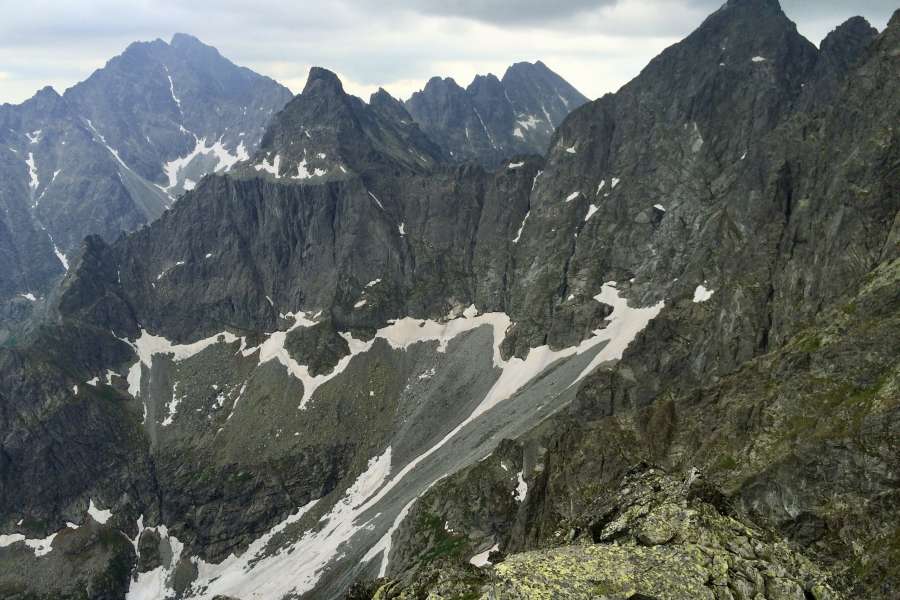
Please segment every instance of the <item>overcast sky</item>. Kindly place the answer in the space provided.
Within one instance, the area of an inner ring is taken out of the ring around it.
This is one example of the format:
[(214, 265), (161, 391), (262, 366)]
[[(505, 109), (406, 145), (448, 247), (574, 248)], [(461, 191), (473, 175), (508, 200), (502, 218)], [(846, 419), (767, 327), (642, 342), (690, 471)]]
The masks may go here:
[[(86, 77), (134, 40), (169, 39), (174, 32), (187, 32), (216, 47), (232, 61), (273, 77), (296, 92), (302, 89), (309, 67), (317, 64), (338, 72), (348, 90), (365, 98), (380, 85), (399, 98), (406, 98), (434, 75), (453, 77), (466, 86), (477, 72), (501, 74), (511, 62), (541, 59), (591, 98), (615, 90), (635, 76), (652, 57), (696, 28), (724, 0), (337, 0), (327, 1), (211, 0), (0, 0), (0, 102), (20, 102), (45, 85), (52, 85), (60, 92)], [(838, 24), (853, 15), (862, 14), (878, 29), (884, 28), (898, 0), (782, 0), (786, 12), (798, 25), (800, 31), (816, 44)]]

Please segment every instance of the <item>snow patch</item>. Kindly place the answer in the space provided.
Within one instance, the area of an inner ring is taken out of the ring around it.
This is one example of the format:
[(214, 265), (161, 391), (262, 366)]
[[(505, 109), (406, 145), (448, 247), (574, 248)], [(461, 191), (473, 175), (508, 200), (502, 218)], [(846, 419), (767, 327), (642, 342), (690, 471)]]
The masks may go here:
[(694, 292), (693, 301), (695, 303), (702, 303), (707, 301), (711, 298), (714, 293), (714, 290), (709, 290), (702, 284), (697, 286)]
[(20, 534), (2, 534), (0, 537), (0, 547), (6, 547), (13, 544), (26, 539), (24, 535)]
[[(298, 163), (297, 174), (298, 175), (292, 176), (292, 179), (299, 179), (299, 180), (323, 176), (327, 174), (326, 170), (319, 168), (315, 168), (311, 171), (308, 170), (306, 157), (303, 160)], [(320, 153), (319, 157), (323, 159), (325, 155)]]
[(35, 557), (42, 557), (52, 551), (52, 543), (58, 533), (54, 533), (43, 539), (29, 539), (21, 534), (0, 534), (0, 548), (9, 546), (18, 542), (22, 542), (33, 551)]
[(521, 470), (517, 475), (517, 486), (514, 494), (516, 501), (521, 503), (526, 497), (528, 489), (528, 485), (523, 476), (523, 472)]
[(164, 66), (169, 84), (171, 97), (177, 106), (180, 112), (182, 111), (182, 107), (180, 99), (176, 95), (174, 88), (174, 83), (168, 68), (165, 64)]
[(157, 600), (174, 596), (174, 588), (167, 582), (170, 569), (180, 561), (184, 546), (178, 539), (170, 535), (165, 525), (151, 528), (143, 528), (143, 515), (138, 521), (138, 533), (132, 541), (135, 547), (136, 552), (139, 552), (138, 542), (143, 531), (150, 530), (156, 531), (162, 540), (167, 540), (171, 549), (171, 556), (167, 565), (161, 565), (152, 570), (137, 574), (137, 578), (131, 581), (126, 600)]
[(566, 198), (565, 202), (567, 203), (578, 198), (581, 192), (577, 191), (571, 194)]
[(608, 323), (606, 328), (594, 331), (594, 336), (588, 341), (592, 346), (606, 342), (603, 348), (570, 387), (592, 372), (600, 365), (605, 362), (621, 359), (625, 350), (636, 337), (663, 309), (665, 302), (661, 301), (653, 306), (641, 308), (632, 308), (626, 299), (620, 296), (615, 286), (617, 282), (607, 282), (602, 286), (600, 294), (593, 297), (597, 301), (612, 306), (613, 311), (607, 319)]
[(262, 163), (255, 165), (254, 167), (256, 171), (264, 171), (278, 178), (279, 176), (281, 157), (277, 153), (272, 163), (268, 163), (268, 158), (263, 159)]
[[(54, 242), (53, 246), (54, 252), (56, 256), (62, 265), (65, 271), (69, 271), (69, 263), (67, 258), (65, 254), (64, 254)], [(51, 241), (52, 244), (52, 238)]]
[(167, 403), (166, 408), (167, 413), (165, 419), (161, 422), (161, 426), (164, 427), (171, 425), (174, 421), (174, 417), (177, 411), (178, 406), (183, 398), (178, 396), (178, 382), (174, 382), (173, 387), (171, 400)]
[(28, 157), (25, 162), (28, 168), (29, 176), (30, 179), (29, 186), (33, 192), (37, 190), (40, 184), (38, 176), (38, 173), (33, 153), (29, 152)]
[(589, 221), (591, 218), (599, 209), (600, 208), (593, 204), (590, 204), (586, 215), (584, 219), (585, 222)]
[(20, 293), (19, 296), (34, 303), (37, 299), (34, 294), (29, 292), (30, 293)]
[(519, 115), (519, 119), (517, 120), (517, 124), (521, 127), (527, 130), (532, 129), (536, 129), (538, 124), (543, 122), (543, 120), (537, 118), (533, 115), (528, 115), (523, 118), (523, 115)]
[(379, 208), (384, 211), (384, 207), (380, 201), (372, 192), (368, 192), (369, 196), (373, 199)]
[(514, 163), (510, 163), (507, 168), (510, 170), (520, 169), (519, 168), (523, 167), (525, 163), (523, 162), (518, 162)]
[[(196, 157), (212, 155), (218, 160), (212, 172), (228, 171), (238, 162), (249, 159), (249, 154), (241, 141), (233, 155), (224, 145), (221, 138), (212, 144), (208, 144), (207, 138), (199, 138), (195, 137), (195, 147), (186, 155), (163, 164), (162, 169), (168, 180), (168, 185), (163, 188), (166, 192), (177, 187), (181, 171), (187, 168)], [(192, 180), (185, 179), (183, 189), (188, 190), (187, 183)]]
[(112, 515), (111, 509), (101, 510), (94, 504), (93, 498), (89, 502), (88, 513), (95, 521), (101, 524), (106, 524)]
[(495, 544), (495, 545), (488, 549), (472, 557), (469, 561), (473, 566), (481, 568), (485, 567), (492, 564), (489, 560), (490, 553), (499, 550), (499, 544)]

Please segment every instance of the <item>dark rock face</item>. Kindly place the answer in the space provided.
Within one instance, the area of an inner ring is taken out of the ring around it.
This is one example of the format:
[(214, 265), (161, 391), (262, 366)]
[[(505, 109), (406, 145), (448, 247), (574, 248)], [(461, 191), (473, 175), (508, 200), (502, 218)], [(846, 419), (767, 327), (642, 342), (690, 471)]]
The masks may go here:
[(20, 106), (0, 106), (0, 207), (0, 251), (5, 259), (0, 268), (0, 342), (31, 313), (39, 314), (46, 305), (49, 291), (76, 253), (85, 236), (95, 233), (110, 241), (159, 217), (181, 192), (194, 186), (206, 173), (227, 171), (237, 160), (247, 158), (255, 151), (266, 123), (292, 97), (289, 91), (271, 80), (231, 64), (214, 49), (180, 33), (168, 44), (162, 41), (132, 44), (124, 53), (61, 96), (48, 87)]
[(443, 158), (441, 150), (422, 133), (399, 103), (382, 90), (374, 95), (369, 105), (345, 92), (335, 73), (315, 66), (311, 71), (305, 89), (280, 112), (263, 138), (258, 153), (242, 171), (251, 176), (267, 173), (277, 179), (303, 181), (309, 179), (320, 181), (332, 179), (347, 179), (357, 174), (367, 180), (384, 174), (424, 173), (435, 167)]
[(555, 129), (571, 111), (587, 102), (587, 98), (539, 61), (535, 63), (517, 63), (508, 68), (501, 81), (495, 75), (477, 76), (467, 88), (463, 89), (452, 79), (432, 78), (422, 91), (415, 93), (406, 103), (406, 108), (426, 133), (440, 145), (454, 162), (475, 161), (489, 167), (499, 166), (504, 160), (519, 154), (544, 154)]
[(41, 598), (114, 600), (124, 598), (129, 586), (129, 576), (135, 553), (130, 541), (120, 532), (111, 527), (89, 521), (76, 529), (65, 528), (52, 541), (52, 551), (36, 561), (31, 549), (20, 544), (0, 549), (0, 565), (3, 569), (3, 574), (0, 578), (0, 591), (4, 598)]
[(805, 87), (806, 101), (810, 107), (826, 107), (840, 91), (842, 82), (852, 68), (856, 66), (878, 34), (877, 30), (861, 17), (853, 17), (828, 34), (821, 43), (819, 56), (810, 81)]
[[(208, 575), (233, 553), (248, 561), (232, 570), (276, 596), (339, 597), (358, 577), (390, 576), (392, 581), (354, 587), (356, 597), (480, 593), (493, 580), (513, 597), (527, 597), (530, 585), (564, 598), (565, 591), (654, 597), (675, 586), (685, 597), (896, 597), (897, 328), (900, 246), (898, 151), (900, 14), (861, 52), (832, 40), (821, 52), (802, 38), (774, 0), (731, 0), (685, 40), (664, 52), (621, 91), (575, 110), (554, 133), (547, 158), (519, 155), (496, 169), (452, 164), (399, 103), (381, 91), (367, 104), (346, 94), (334, 74), (315, 68), (304, 91), (276, 117), (251, 160), (229, 173), (208, 177), (156, 222), (113, 243), (89, 237), (53, 305), (52, 320), (21, 348), (0, 353), (1, 531), (44, 537), (82, 516), (90, 498), (112, 508), (116, 526), (137, 542), (136, 579), (158, 564), (172, 593), (240, 596), (240, 584)], [(637, 306), (650, 313), (616, 358), (588, 369), (639, 318)], [(503, 83), (486, 77), (472, 88), (490, 118), (507, 118), (487, 110)], [(806, 88), (831, 77), (832, 101), (810, 106)], [(503, 564), (491, 575), (466, 563), (476, 554)], [(603, 332), (620, 332), (607, 345), (578, 350)], [(569, 587), (544, 575), (575, 566)], [(829, 51), (848, 58), (839, 69), (822, 68)], [(277, 567), (301, 570), (290, 583), (273, 576)], [(628, 566), (627, 586), (609, 576)], [(847, 38), (864, 40), (864, 28), (852, 26)], [(458, 91), (447, 85), (445, 97), (464, 102)], [(610, 281), (627, 306), (609, 298)]]
[[(632, 539), (645, 547), (676, 547), (686, 539), (670, 527), (681, 519), (654, 519), (646, 509), (648, 497), (696, 500), (753, 530), (784, 538), (830, 571), (829, 584), (857, 597), (889, 598), (896, 593), (897, 520), (884, 512), (896, 510), (899, 491), (891, 474), (898, 467), (893, 441), (898, 426), (897, 367), (900, 306), (896, 300), (900, 263), (894, 258), (872, 272), (856, 296), (835, 305), (777, 351), (761, 356), (713, 384), (678, 395), (666, 389), (655, 404), (639, 410), (598, 410), (596, 392), (608, 388), (608, 372), (599, 371), (580, 391), (568, 414), (549, 421), (515, 443), (505, 441), (490, 458), (445, 480), (421, 499), (397, 536), (391, 590), (415, 589), (434, 560), (465, 559), (493, 543), (506, 555), (569, 544), (574, 540), (603, 546)], [(421, 517), (425, 514), (454, 531), (455, 556), (431, 554), (439, 544)], [(724, 545), (746, 559), (757, 555), (745, 531)], [(673, 490), (658, 477), (666, 472), (687, 474), (682, 489)], [(534, 570), (554, 569), (554, 555), (529, 555)], [(814, 582), (825, 582), (822, 572), (798, 582), (814, 598)], [(646, 356), (635, 351), (617, 369), (631, 369)], [(735, 561), (729, 560), (724, 586), (735, 588)], [(517, 471), (528, 486), (524, 499), (517, 491)], [(708, 522), (706, 534), (716, 538), (724, 532)], [(462, 574), (450, 581), (467, 581)], [(477, 590), (486, 582), (475, 580)]]

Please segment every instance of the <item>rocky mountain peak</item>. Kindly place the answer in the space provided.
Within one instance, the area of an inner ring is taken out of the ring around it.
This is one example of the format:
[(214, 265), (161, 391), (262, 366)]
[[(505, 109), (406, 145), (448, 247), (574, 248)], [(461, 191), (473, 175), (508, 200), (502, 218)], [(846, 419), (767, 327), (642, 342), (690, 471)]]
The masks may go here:
[[(428, 80), (423, 91), (427, 93), (440, 91), (445, 92), (458, 90), (463, 92), (463, 88), (451, 77), (444, 77), (434, 76)], [(414, 97), (417, 94), (413, 94)]]
[(476, 93), (482, 89), (488, 89), (500, 91), (502, 94), (502, 82), (493, 74), (490, 73), (486, 75), (476, 75), (473, 80), (467, 88), (467, 91)]
[(701, 36), (708, 41), (715, 41), (744, 43), (756, 39), (758, 47), (762, 48), (781, 37), (792, 34), (798, 36), (795, 23), (789, 19), (782, 9), (778, 0), (730, 0), (717, 11), (711, 14), (690, 37)]
[[(685, 139), (690, 147), (737, 159), (744, 155), (752, 137), (773, 129), (792, 109), (818, 60), (818, 49), (798, 33), (796, 26), (782, 11), (779, 4), (773, 0), (732, 0), (710, 16), (692, 33), (654, 58), (639, 75), (625, 86), (615, 100), (608, 99), (600, 106), (581, 109), (593, 115), (611, 110), (634, 111), (646, 111), (658, 115), (656, 122), (678, 115), (689, 134)], [(628, 120), (636, 129), (626, 134), (619, 123), (604, 122), (603, 126), (617, 130), (619, 134), (605, 141), (615, 144), (626, 143), (626, 136), (641, 136), (637, 129), (655, 126), (652, 121)], [(553, 152), (564, 152), (579, 140), (579, 122), (573, 122), (571, 128), (564, 125), (557, 137), (566, 144), (553, 143)], [(746, 122), (735, 122), (734, 114), (745, 115)], [(636, 156), (627, 162), (642, 160)], [(604, 154), (615, 150), (603, 149)]]
[(304, 88), (302, 92), (303, 95), (315, 95), (320, 94), (344, 96), (345, 94), (341, 81), (335, 73), (327, 69), (320, 67), (312, 67), (310, 71)]
[(869, 45), (879, 33), (864, 17), (856, 16), (849, 19), (829, 33), (820, 44), (820, 52), (824, 55), (832, 55), (852, 60), (858, 59), (863, 49)]
[(369, 101), (369, 105), (373, 108), (393, 116), (398, 122), (403, 121), (411, 122), (412, 119), (401, 101), (382, 88), (379, 88), (376, 92), (371, 95)]
[(38, 91), (34, 96), (23, 103), (23, 107), (28, 111), (32, 111), (44, 117), (50, 117), (53, 115), (67, 110), (66, 102), (60, 94), (51, 86), (45, 86)]
[(224, 58), (216, 48), (204, 43), (199, 39), (191, 35), (183, 33), (177, 33), (173, 35), (169, 44), (169, 48), (173, 53), (194, 64), (205, 64), (213, 68), (224, 63), (228, 63), (227, 59)]
[(772, 13), (784, 14), (779, 0), (728, 0), (718, 12), (723, 12), (729, 10), (764, 11), (768, 11)]
[(534, 62), (522, 61), (514, 63), (508, 67), (503, 78), (510, 74), (515, 74), (532, 75), (539, 74), (541, 75), (554, 74), (552, 70), (544, 63), (540, 59)]
[(900, 35), (900, 8), (893, 13), (893, 14), (887, 26), (882, 35), (886, 37), (890, 37), (896, 40)]
[(169, 43), (169, 45), (175, 48), (189, 48), (193, 47), (212, 48), (204, 43), (196, 37), (190, 34), (177, 32), (172, 37)]
[(842, 24), (828, 34), (822, 42), (816, 64), (805, 87), (802, 104), (807, 110), (828, 104), (839, 90), (841, 83), (855, 65), (859, 62), (878, 35), (878, 31), (874, 28), (863, 17), (853, 17)]
[(359, 98), (346, 93), (336, 74), (324, 68), (313, 67), (301, 94), (295, 97), (273, 120), (262, 139), (259, 152), (242, 172), (251, 176), (266, 174), (276, 179), (307, 180), (347, 179), (354, 172), (360, 174), (386, 167), (417, 170), (433, 167), (441, 158), (441, 150), (423, 135), (401, 103), (382, 90), (373, 94), (368, 105)]

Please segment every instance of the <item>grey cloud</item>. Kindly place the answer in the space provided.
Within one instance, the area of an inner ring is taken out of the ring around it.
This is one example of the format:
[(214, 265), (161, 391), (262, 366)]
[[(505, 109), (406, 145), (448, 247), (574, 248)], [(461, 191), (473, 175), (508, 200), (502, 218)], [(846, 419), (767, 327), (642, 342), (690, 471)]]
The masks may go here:
[(537, 25), (553, 21), (562, 21), (607, 6), (615, 5), (619, 0), (570, 0), (563, 2), (540, 0), (428, 0), (421, 1), (408, 0), (388, 0), (387, 5), (403, 8), (424, 14), (439, 16), (462, 17), (499, 25), (522, 24)]
[[(0, 101), (20, 101), (46, 83), (62, 90), (87, 76), (135, 40), (168, 39), (176, 31), (185, 31), (216, 47), (229, 59), (299, 88), (309, 66), (320, 65), (335, 70), (365, 89), (383, 84), (395, 93), (406, 94), (433, 75), (453, 76), (465, 84), (474, 73), (494, 70), (498, 76), (511, 61), (542, 59), (588, 95), (597, 97), (629, 80), (656, 53), (694, 29), (706, 15), (719, 7), (724, 0), (475, 0), (334, 0), (327, 2), (286, 3), (280, 0), (157, 0), (148, 3), (141, 0), (32, 0), (26, 4), (0, 0)], [(783, 0), (785, 11), (811, 40), (817, 43), (832, 28), (853, 14), (862, 14), (882, 28), (895, 7), (896, 0)]]

